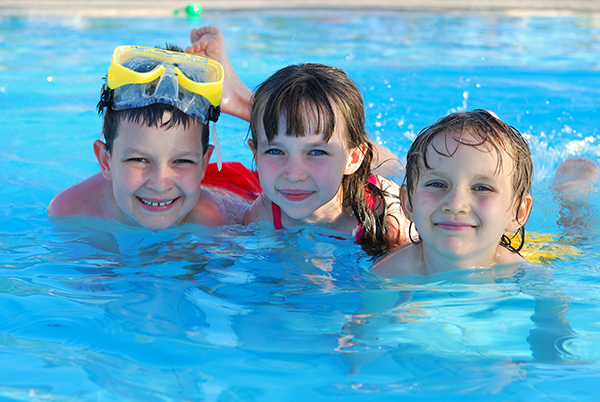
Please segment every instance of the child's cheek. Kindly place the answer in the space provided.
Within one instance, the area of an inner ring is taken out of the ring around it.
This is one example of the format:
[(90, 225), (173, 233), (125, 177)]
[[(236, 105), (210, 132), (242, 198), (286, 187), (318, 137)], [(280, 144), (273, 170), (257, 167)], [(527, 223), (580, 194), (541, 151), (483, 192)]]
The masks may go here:
[(200, 183), (202, 179), (202, 170), (201, 166), (194, 166), (189, 168), (180, 170), (177, 175), (177, 180), (183, 185), (187, 188), (191, 189), (197, 187), (199, 187), (197, 183)]
[(260, 176), (270, 177), (278, 175), (282, 169), (281, 164), (275, 161), (265, 157), (263, 158), (257, 159), (257, 168)]
[[(117, 181), (122, 188), (127, 188), (131, 187), (138, 186), (143, 182), (143, 174), (138, 170), (125, 167), (117, 174)], [(115, 179), (115, 175), (113, 175), (113, 180)]]

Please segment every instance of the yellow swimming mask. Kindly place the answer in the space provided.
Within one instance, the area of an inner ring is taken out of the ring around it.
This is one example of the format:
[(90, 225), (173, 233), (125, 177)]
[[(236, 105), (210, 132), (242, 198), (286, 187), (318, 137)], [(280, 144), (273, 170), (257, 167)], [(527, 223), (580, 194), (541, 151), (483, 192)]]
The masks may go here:
[(161, 103), (169, 104), (178, 108), (183, 112), (196, 118), (204, 124), (209, 120), (217, 121), (218, 112), (214, 118), (212, 110), (217, 109), (221, 101), (224, 75), (222, 66), (218, 62), (205, 58), (189, 54), (141, 46), (119, 46), (114, 51), (106, 82), (108, 89), (113, 91), (111, 106), (114, 110), (121, 110), (147, 106), (152, 104)]

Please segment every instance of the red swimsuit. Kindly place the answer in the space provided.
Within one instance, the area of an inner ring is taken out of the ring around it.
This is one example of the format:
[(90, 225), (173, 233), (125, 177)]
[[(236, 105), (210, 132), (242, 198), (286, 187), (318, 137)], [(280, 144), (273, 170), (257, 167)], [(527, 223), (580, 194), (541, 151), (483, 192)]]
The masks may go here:
[[(282, 230), (286, 229), (282, 226), (281, 217), (281, 208), (276, 204), (272, 202), (272, 211), (274, 228), (277, 230)], [(372, 210), (374, 210), (376, 201), (375, 196), (368, 192), (366, 192), (367, 202), (368, 207)], [(356, 234), (356, 240), (359, 244), (364, 234), (364, 229), (363, 225), (359, 222), (357, 227)], [(375, 175), (368, 178), (369, 183), (376, 185), (377, 181)]]

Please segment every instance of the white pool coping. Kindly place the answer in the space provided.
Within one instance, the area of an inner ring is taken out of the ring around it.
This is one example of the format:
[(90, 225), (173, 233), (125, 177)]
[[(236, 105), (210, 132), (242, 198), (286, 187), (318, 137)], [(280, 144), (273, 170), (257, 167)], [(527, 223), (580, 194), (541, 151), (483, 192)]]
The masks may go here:
[[(489, 12), (511, 14), (553, 15), (566, 15), (575, 14), (593, 17), (600, 17), (600, 1), (596, 0), (432, 0), (203, 0), (199, 2), (205, 12), (216, 12), (228, 10), (252, 10), (261, 9), (267, 12), (276, 12), (283, 9), (313, 9), (317, 10), (340, 9), (362, 11), (391, 10), (410, 11)], [(170, 16), (174, 14), (174, 10), (181, 9), (194, 1), (152, 0), (0, 0), (0, 16), (38, 16), (71, 15), (115, 17), (148, 16)]]

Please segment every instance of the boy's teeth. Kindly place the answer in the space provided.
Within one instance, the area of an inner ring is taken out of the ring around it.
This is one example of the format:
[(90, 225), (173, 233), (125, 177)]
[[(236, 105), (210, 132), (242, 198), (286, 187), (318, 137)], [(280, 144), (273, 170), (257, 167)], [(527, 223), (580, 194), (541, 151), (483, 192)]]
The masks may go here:
[(168, 205), (170, 205), (175, 200), (171, 200), (167, 202), (152, 202), (142, 199), (142, 202), (147, 205), (155, 207), (160, 206), (160, 207)]

